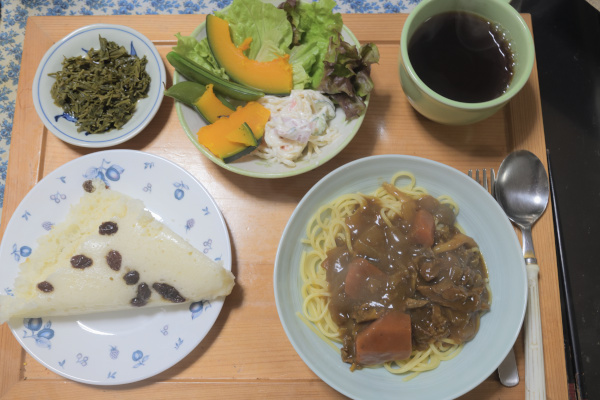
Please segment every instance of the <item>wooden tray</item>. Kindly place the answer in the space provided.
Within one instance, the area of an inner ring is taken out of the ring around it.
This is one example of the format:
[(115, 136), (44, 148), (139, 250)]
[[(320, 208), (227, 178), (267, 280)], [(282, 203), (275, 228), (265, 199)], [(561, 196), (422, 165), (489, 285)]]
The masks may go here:
[[(442, 162), (465, 172), (470, 168), (497, 168), (504, 157), (513, 149), (530, 149), (545, 163), (545, 144), (537, 72), (535, 68), (526, 86), (509, 105), (487, 120), (468, 127), (449, 127), (430, 122), (414, 112), (404, 95), (399, 82), (397, 68), (400, 34), (406, 15), (352, 15), (344, 15), (344, 22), (362, 42), (376, 42), (381, 52), (381, 62), (372, 69), (375, 88), (363, 126), (349, 146), (331, 161), (313, 171), (294, 178), (263, 180), (239, 176), (214, 165), (193, 146), (181, 128), (171, 99), (166, 98), (153, 122), (139, 136), (117, 147), (140, 150), (163, 156), (183, 166), (199, 179), (215, 199), (227, 222), (233, 245), (233, 270), (237, 278), (237, 284), (210, 333), (184, 360), (158, 376), (139, 383), (115, 387), (96, 387), (73, 382), (48, 371), (22, 349), (5, 323), (0, 329), (0, 397), (17, 399), (45, 397), (82, 398), (125, 397), (129, 399), (217, 397), (222, 398), (337, 398), (342, 396), (322, 381), (302, 362), (285, 335), (276, 310), (272, 285), (274, 259), (281, 234), (296, 204), (319, 179), (344, 163), (370, 155), (388, 153), (414, 155)], [(103, 22), (127, 25), (145, 34), (157, 47), (163, 58), (175, 43), (174, 33), (190, 34), (206, 17), (202, 15), (184, 16), (30, 17), (27, 26), (16, 107), (1, 228), (2, 233), (19, 202), (40, 179), (66, 162), (93, 151), (71, 146), (57, 139), (45, 129), (33, 106), (31, 92), (33, 77), (41, 58), (50, 46), (75, 29), (88, 24)], [(547, 394), (550, 399), (567, 399), (567, 383), (552, 214), (550, 207), (535, 226), (533, 236), (540, 266), (540, 285)], [(515, 346), (521, 382), (516, 388), (504, 388), (494, 374), (463, 398), (523, 399), (525, 390), (523, 340), (521, 335)], [(174, 71), (164, 59), (170, 87)]]

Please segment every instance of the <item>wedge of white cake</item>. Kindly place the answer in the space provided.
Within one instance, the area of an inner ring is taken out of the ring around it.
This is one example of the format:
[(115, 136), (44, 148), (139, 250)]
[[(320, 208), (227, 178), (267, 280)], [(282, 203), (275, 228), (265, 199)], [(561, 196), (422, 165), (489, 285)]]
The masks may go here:
[(101, 180), (85, 182), (82, 199), (71, 208), (66, 219), (53, 227), (50, 232), (39, 239), (38, 246), (21, 266), (13, 292), (15, 296), (0, 296), (0, 324), (12, 318), (72, 315), (150, 307), (213, 299), (230, 294), (234, 285), (233, 274), (195, 248), (165, 225), (154, 218), (141, 201), (105, 187)]

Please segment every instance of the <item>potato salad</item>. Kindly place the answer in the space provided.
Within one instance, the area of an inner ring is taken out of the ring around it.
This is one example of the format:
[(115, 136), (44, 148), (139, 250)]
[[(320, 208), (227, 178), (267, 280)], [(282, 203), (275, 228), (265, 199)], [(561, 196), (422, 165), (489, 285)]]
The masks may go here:
[(285, 97), (265, 96), (258, 100), (262, 105), (271, 111), (271, 119), (267, 122), (262, 143), (254, 153), (257, 156), (268, 160), (280, 162), (286, 165), (293, 167), (297, 161), (309, 159), (315, 154), (319, 152), (319, 148), (330, 143), (339, 136), (339, 130), (329, 127), (329, 123), (336, 115), (335, 106), (331, 100), (319, 92), (312, 90), (293, 90), (290, 95)]

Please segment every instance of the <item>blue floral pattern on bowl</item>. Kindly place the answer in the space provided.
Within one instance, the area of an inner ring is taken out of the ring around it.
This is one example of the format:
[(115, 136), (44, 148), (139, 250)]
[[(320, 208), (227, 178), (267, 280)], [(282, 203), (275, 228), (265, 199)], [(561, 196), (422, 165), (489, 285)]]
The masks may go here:
[(117, 164), (111, 164), (110, 160), (103, 159), (100, 165), (87, 168), (83, 175), (84, 179), (101, 179), (107, 186), (111, 186), (110, 185), (109, 181), (118, 181), (125, 170), (123, 167)]
[[(203, 186), (188, 172), (168, 160), (143, 152), (128, 150), (110, 150), (88, 154), (58, 168), (38, 183), (20, 204), (7, 226), (4, 240), (0, 246), (0, 279), (3, 283), (0, 295), (11, 296), (14, 291), (13, 283), (20, 263), (36, 250), (37, 238), (49, 231), (54, 224), (63, 220), (69, 209), (83, 194), (82, 184), (86, 179), (100, 178), (113, 189), (142, 200), (147, 208), (176, 232), (209, 257), (222, 262), (225, 268), (231, 269), (231, 247), (225, 222), (215, 202)], [(101, 385), (113, 385), (134, 382), (150, 377), (170, 367), (194, 349), (210, 330), (222, 308), (223, 299), (171, 306), (163, 309), (130, 310), (119, 313), (107, 313), (75, 317), (27, 318), (21, 321), (12, 321), (8, 324), (23, 347), (46, 367), (60, 375), (83, 382)], [(57, 193), (65, 195), (57, 203), (49, 197)], [(174, 196), (177, 189), (183, 191), (183, 195)]]

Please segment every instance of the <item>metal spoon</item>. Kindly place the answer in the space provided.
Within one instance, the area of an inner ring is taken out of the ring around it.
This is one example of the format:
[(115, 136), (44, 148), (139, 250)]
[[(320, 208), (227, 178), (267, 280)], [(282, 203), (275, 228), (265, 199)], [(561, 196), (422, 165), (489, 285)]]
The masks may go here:
[(495, 190), (496, 199), (511, 221), (519, 227), (522, 233), (523, 253), (527, 270), (528, 286), (527, 314), (525, 321), (525, 369), (526, 399), (546, 399), (542, 335), (538, 286), (538, 279), (539, 267), (535, 256), (533, 243), (531, 235), (531, 227), (543, 213), (547, 205), (549, 196), (549, 186), (547, 174), (541, 161), (531, 152), (524, 150), (518, 150), (508, 155), (499, 167)]

